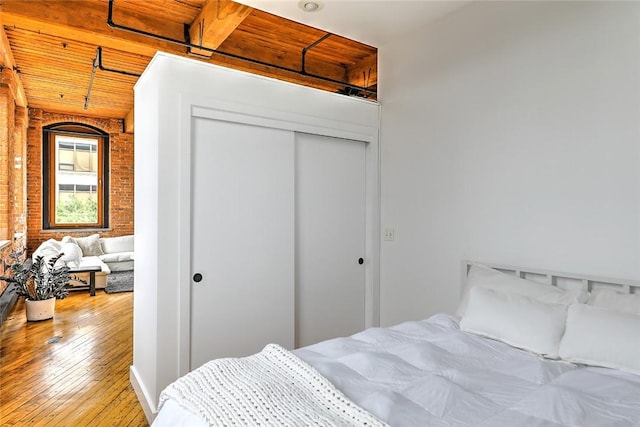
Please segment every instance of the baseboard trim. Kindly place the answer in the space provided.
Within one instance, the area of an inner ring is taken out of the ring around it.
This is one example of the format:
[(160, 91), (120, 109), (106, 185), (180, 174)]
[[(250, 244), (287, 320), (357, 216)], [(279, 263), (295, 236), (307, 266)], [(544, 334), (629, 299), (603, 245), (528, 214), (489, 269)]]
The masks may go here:
[(151, 399), (148, 393), (141, 380), (138, 372), (134, 365), (130, 365), (130, 382), (143, 409), (146, 418), (150, 426), (154, 420), (157, 415), (157, 409), (155, 404), (154, 399)]

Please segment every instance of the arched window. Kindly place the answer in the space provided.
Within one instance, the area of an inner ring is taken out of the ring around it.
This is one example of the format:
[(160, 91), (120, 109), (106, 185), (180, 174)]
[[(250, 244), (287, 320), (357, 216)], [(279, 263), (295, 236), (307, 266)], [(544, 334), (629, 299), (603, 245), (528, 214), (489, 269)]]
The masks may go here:
[(108, 154), (109, 134), (88, 125), (73, 123), (59, 123), (43, 127), (43, 229), (70, 228), (108, 228), (108, 218), (109, 182), (108, 175), (109, 166)]

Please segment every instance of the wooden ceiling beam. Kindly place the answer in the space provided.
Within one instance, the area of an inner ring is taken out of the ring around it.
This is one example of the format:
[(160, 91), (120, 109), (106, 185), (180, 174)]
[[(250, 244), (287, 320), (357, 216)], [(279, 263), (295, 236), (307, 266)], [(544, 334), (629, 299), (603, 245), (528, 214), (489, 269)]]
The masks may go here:
[(132, 108), (127, 114), (125, 118), (124, 119), (124, 131), (127, 133), (134, 133), (134, 108)]
[[(171, 53), (184, 55), (186, 51), (185, 47), (118, 29), (110, 28), (107, 24), (108, 9), (106, 3), (101, 3), (77, 0), (73, 2), (73, 8), (66, 1), (25, 1), (3, 0), (2, 5), (3, 25), (50, 35), (70, 40), (75, 40), (145, 56), (151, 57), (159, 50)], [(116, 6), (113, 19), (119, 24), (155, 34), (161, 34), (169, 38), (184, 39), (184, 27), (177, 24), (131, 12), (119, 13)]]
[(355, 64), (347, 67), (347, 82), (351, 84), (368, 88), (377, 86), (377, 53), (374, 53)]
[[(254, 9), (251, 7), (228, 0), (207, 0), (200, 12), (191, 24), (189, 30), (191, 44), (207, 47), (211, 49), (217, 49)], [(191, 52), (195, 54), (207, 57), (211, 57), (212, 51), (191, 48)]]
[[(0, 67), (10, 70), (10, 78), (9, 86), (12, 91), (16, 105), (20, 107), (27, 107), (27, 99), (22, 81), (17, 71), (16, 63), (6, 34), (4, 30), (4, 26), (2, 24), (2, 11), (0, 8)], [(2, 72), (3, 77), (9, 74)]]

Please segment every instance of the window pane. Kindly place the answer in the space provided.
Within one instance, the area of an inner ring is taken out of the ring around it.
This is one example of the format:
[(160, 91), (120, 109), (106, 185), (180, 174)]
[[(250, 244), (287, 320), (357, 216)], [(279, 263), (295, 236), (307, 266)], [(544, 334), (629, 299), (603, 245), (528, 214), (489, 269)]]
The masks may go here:
[(76, 151), (76, 163), (77, 167), (76, 170), (82, 172), (91, 172), (91, 155), (89, 152), (81, 151)]
[(73, 148), (71, 149), (62, 149), (62, 146), (61, 148), (58, 152), (59, 158), (59, 165), (71, 165), (71, 169), (69, 170), (73, 170), (74, 156), (74, 152)]
[(97, 194), (82, 193), (78, 194), (68, 193), (59, 193), (56, 208), (56, 219), (58, 223), (74, 224), (75, 223), (96, 223), (98, 219), (97, 214)]
[(91, 154), (90, 157), (90, 171), (93, 172), (97, 173), (98, 161), (98, 156), (97, 151), (94, 150)]
[(55, 222), (59, 224), (80, 224), (84, 223), (93, 224), (98, 223), (98, 201), (96, 192), (91, 192), (92, 188), (97, 188), (98, 181), (97, 168), (97, 148), (98, 140), (90, 137), (80, 137), (61, 135), (55, 135), (56, 149), (56, 175), (57, 191), (55, 197)]

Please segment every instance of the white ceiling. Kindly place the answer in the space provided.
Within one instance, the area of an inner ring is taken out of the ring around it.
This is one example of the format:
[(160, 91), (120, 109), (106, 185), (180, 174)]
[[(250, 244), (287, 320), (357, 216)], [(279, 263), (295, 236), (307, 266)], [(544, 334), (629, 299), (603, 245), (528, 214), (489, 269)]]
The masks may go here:
[(441, 0), (437, 1), (423, 0), (314, 0), (321, 5), (320, 9), (314, 12), (303, 12), (299, 6), (299, 0), (237, 0), (240, 2), (264, 11), (370, 45), (374, 47), (379, 47), (394, 39), (418, 29), (467, 4), (471, 0)]

